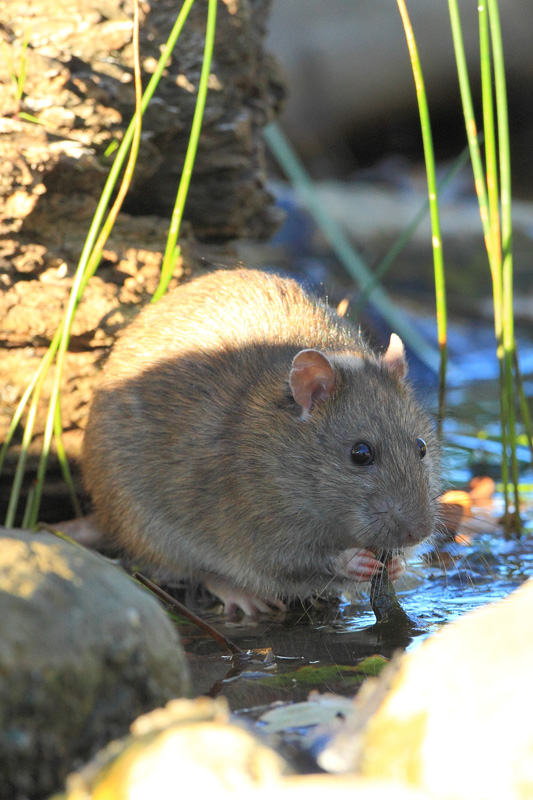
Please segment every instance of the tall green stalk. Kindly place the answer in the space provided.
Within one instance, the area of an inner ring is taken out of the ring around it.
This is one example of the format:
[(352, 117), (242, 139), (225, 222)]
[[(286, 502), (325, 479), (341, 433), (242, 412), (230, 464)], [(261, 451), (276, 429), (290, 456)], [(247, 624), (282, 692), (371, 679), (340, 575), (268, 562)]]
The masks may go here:
[[(132, 117), (119, 148), (106, 182), (85, 242), (80, 259), (80, 269), (85, 270), (94, 247), (107, 208), (128, 154), (131, 146), (136, 126), (136, 118)], [(168, 39), (159, 59), (155, 70), (142, 96), (141, 111), (143, 115), (149, 103), (152, 98), (169, 59), (171, 56), (184, 24), (195, 0), (185, 0)], [(88, 281), (98, 266), (96, 262), (91, 273), (84, 275), (80, 288), (80, 296)]]
[(189, 141), (175, 204), (172, 215), (169, 233), (161, 271), (160, 281), (151, 301), (156, 302), (165, 292), (172, 277), (174, 267), (179, 256), (177, 241), (185, 204), (193, 169), (202, 124), (212, 60), (216, 25), (217, 0), (209, 0), (206, 33), (203, 60), (198, 92)]
[(439, 413), (438, 418), (439, 432), (441, 432), (445, 406), (446, 371), (447, 363), (447, 316), (444, 265), (439, 216), (436, 174), (430, 119), (424, 80), (414, 34), (404, 0), (397, 0), (398, 6), (404, 27), (414, 77), (422, 134), (428, 189), (432, 235), (432, 245), (434, 265), (438, 341), (441, 359), (439, 373)]
[(492, 278), (493, 290), (494, 322), (499, 370), (500, 402), (500, 425), (503, 455), (502, 462), (502, 478), (506, 515), (510, 506), (509, 493), (509, 471), (507, 459), (508, 446), (507, 411), (508, 404), (505, 386), (502, 315), (502, 259), (497, 156), (496, 135), (494, 114), (492, 68), (488, 14), (485, 1), (478, 4), (479, 20), (483, 120), (485, 136), (485, 155), (488, 222), (488, 237), (486, 241)]
[[(15, 431), (31, 396), (31, 405), (13, 485), (5, 525), (13, 526), (29, 447), (33, 433), (35, 412), (46, 373), (56, 357), (56, 366), (36, 484), (25, 513), (25, 523), (36, 524), (52, 436), (61, 437), (61, 425), (59, 402), (61, 379), (70, 336), (70, 330), (75, 311), (87, 282), (97, 269), (105, 241), (108, 236), (133, 172), (140, 138), (140, 120), (151, 99), (195, 0), (185, 0), (153, 74), (142, 97), (140, 93), (140, 74), (136, 68), (136, 86), (137, 102), (136, 113), (126, 131), (109, 174), (88, 233), (76, 272), (65, 314), (48, 350), (25, 392), (16, 410), (0, 455), (0, 468)], [(103, 219), (128, 153), (129, 157), (123, 181), (113, 208), (104, 225)], [(59, 443), (58, 453), (67, 484), (72, 491), (67, 461)], [(134, 30), (137, 31), (138, 9), (135, 2), (135, 19)]]
[[(516, 453), (516, 428), (513, 365), (515, 350), (513, 313), (513, 300), (510, 154), (505, 73), (497, 0), (481, 0), (478, 4), (480, 32), (480, 46), (486, 173), (484, 174), (472, 102), (457, 0), (448, 0), (450, 17), (462, 102), (480, 212), (493, 283), (494, 319), (500, 375), (500, 406), (502, 449), (502, 479), (504, 488), (506, 533), (510, 534), (513, 527), (520, 531), (518, 481), (518, 465)], [(509, 455), (513, 480), (515, 513), (511, 515), (508, 487), (509, 481)], [(491, 62), (494, 69), (496, 108), (496, 120), (495, 124)], [(498, 183), (498, 165), (501, 178)]]
[(513, 294), (513, 272), (511, 195), (511, 170), (508, 111), (505, 70), (499, 13), (497, 0), (488, 0), (489, 19), (494, 67), (495, 88), (499, 153), (500, 181), (502, 264), (502, 322), (505, 382), (506, 387), (511, 467), (514, 488), (516, 528), (520, 529), (519, 513), (518, 464), (516, 452), (516, 422), (513, 371), (513, 364), (515, 348)]
[[(133, 120), (132, 142), (126, 171), (117, 198), (99, 237), (90, 250), (85, 248), (76, 271), (67, 306), (62, 322), (61, 332), (57, 349), (54, 377), (45, 426), (43, 441), (37, 472), (37, 478), (32, 493), (28, 499), (27, 509), (24, 516), (31, 527), (37, 523), (45, 476), (52, 440), (55, 434), (56, 441), (61, 435), (62, 429), (59, 402), (62, 378), (72, 323), (82, 292), (82, 288), (98, 266), (103, 248), (132, 178), (139, 148), (142, 119), (140, 102), (141, 98), (141, 81), (138, 51), (138, 28), (139, 24), (138, 3), (134, 3), (134, 40), (135, 66), (136, 110)], [(66, 461), (63, 457), (63, 449), (61, 444), (58, 453), (63, 472), (68, 471), (67, 485), (71, 488), (72, 482)], [(40, 391), (34, 395), (34, 402), (39, 399)]]

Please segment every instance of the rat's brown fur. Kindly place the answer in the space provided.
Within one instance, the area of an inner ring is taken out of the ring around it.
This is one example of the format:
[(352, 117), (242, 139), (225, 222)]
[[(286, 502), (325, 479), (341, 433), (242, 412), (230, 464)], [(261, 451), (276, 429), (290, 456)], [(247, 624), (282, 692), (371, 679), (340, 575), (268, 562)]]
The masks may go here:
[[(144, 310), (114, 347), (92, 406), (84, 442), (84, 475), (101, 529), (134, 556), (181, 575), (199, 577), (213, 573), (245, 591), (267, 596), (305, 596), (322, 589), (332, 579), (333, 561), (348, 548), (403, 549), (429, 537), (434, 528), (438, 493), (439, 449), (429, 418), (416, 402), (401, 370), (375, 355), (351, 327), (292, 281), (253, 270), (218, 271), (182, 286)], [(289, 382), (293, 358), (304, 349), (320, 350), (333, 368), (334, 388), (311, 404), (307, 418), (293, 396)], [(350, 459), (351, 446), (360, 440), (373, 444), (376, 463), (357, 467)], [(427, 456), (420, 461), (416, 438), (427, 441)]]

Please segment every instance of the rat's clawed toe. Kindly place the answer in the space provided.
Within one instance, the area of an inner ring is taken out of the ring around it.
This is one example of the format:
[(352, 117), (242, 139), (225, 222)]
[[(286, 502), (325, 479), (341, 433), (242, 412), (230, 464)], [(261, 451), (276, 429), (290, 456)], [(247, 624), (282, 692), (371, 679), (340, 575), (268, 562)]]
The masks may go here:
[(362, 548), (348, 548), (335, 558), (333, 563), (336, 574), (354, 581), (369, 581), (375, 573), (381, 571), (383, 567), (382, 562), (378, 561), (373, 553)]
[[(377, 560), (375, 554), (362, 548), (348, 548), (335, 558), (333, 564), (336, 575), (355, 581), (369, 581), (377, 573), (382, 571), (384, 565), (381, 561)], [(405, 562), (402, 556), (394, 555), (387, 564), (387, 568), (389, 573), (389, 577), (394, 581), (405, 571)]]

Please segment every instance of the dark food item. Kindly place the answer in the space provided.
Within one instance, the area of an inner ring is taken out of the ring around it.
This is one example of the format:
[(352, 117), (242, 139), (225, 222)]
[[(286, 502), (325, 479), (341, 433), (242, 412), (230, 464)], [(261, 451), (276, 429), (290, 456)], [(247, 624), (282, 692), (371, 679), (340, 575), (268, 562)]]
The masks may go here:
[[(398, 599), (393, 585), (389, 577), (387, 567), (384, 566), (381, 572), (374, 574), (371, 581), (370, 594), (370, 601), (372, 609), (376, 617), (377, 623), (373, 628), (383, 635), (392, 638), (404, 634), (408, 635), (422, 632), (419, 622), (409, 617), (403, 609)], [(390, 552), (382, 551), (377, 558), (386, 565), (390, 557)]]

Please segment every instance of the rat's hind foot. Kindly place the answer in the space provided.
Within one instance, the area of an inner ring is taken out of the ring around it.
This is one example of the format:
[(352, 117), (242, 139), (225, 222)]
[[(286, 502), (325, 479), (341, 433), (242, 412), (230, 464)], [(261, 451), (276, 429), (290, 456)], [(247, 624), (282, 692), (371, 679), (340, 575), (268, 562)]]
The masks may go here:
[(86, 516), (55, 523), (50, 527), (66, 535), (78, 543), (89, 548), (95, 548), (104, 544), (104, 536), (101, 530), (96, 523), (96, 519), (94, 513)]
[(223, 602), (225, 614), (232, 614), (240, 610), (247, 616), (255, 617), (259, 613), (265, 613), (272, 614), (275, 610), (284, 611), (286, 606), (279, 598), (273, 597), (262, 598), (257, 595), (243, 591), (218, 576), (211, 575), (203, 581), (208, 590)]
[[(375, 554), (367, 550), (360, 548), (348, 548), (340, 553), (334, 560), (333, 565), (336, 575), (355, 581), (369, 581), (375, 574), (383, 569), (383, 563), (377, 560)], [(389, 576), (393, 581), (400, 577), (405, 570), (405, 564), (404, 559), (400, 556), (394, 555), (387, 564)]]

